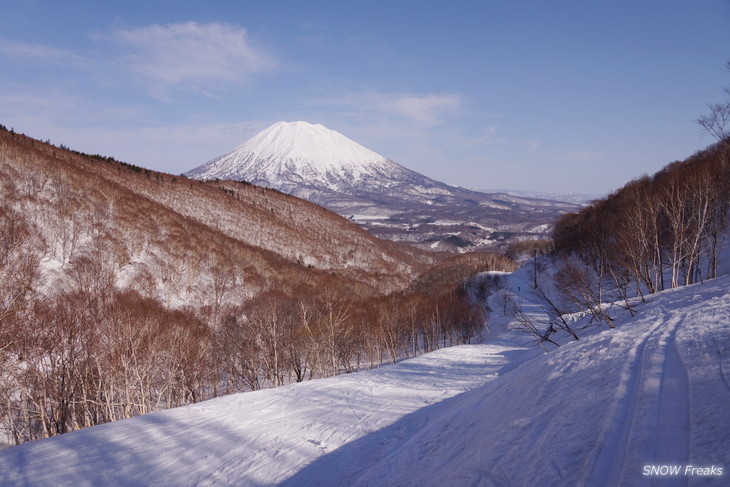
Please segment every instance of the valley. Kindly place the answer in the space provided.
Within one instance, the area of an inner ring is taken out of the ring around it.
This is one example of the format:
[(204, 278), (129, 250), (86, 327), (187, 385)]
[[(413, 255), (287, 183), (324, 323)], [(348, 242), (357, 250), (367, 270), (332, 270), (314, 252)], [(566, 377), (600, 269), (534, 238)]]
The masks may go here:
[(717, 487), (730, 485), (730, 65), (727, 55), (730, 2), (301, 2), (13, 1), (3, 3), (0, 29), (0, 487), (605, 487)]
[[(86, 155), (0, 129), (1, 208), (0, 287), (0, 396), (5, 407), (0, 428), (8, 448), (0, 452), (0, 464), (6, 485), (173, 483), (177, 485), (388, 485), (530, 483), (529, 479), (631, 485), (670, 463), (686, 467), (689, 477), (713, 482), (726, 469), (726, 395), (728, 288), (726, 144), (717, 144), (571, 213), (563, 213), (550, 225), (552, 241), (527, 239), (509, 246), (510, 256), (485, 252), (438, 252), (379, 238), (323, 207), (276, 190), (232, 180), (199, 180), (159, 173), (107, 157)], [(463, 246), (449, 225), (479, 228), (457, 204), (448, 219), (427, 209), (472, 195), (457, 188), (412, 204), (426, 225), (449, 228), (452, 246)], [(482, 206), (509, 212), (540, 213), (542, 200), (498, 194)], [(357, 216), (377, 228), (377, 210), (364, 202)], [(497, 231), (507, 244), (521, 228), (517, 225)], [(382, 201), (395, 208), (399, 198), (385, 196)]]
[(0, 436), (5, 445), (22, 443), (242, 391), (251, 391), (366, 369), (479, 338), (484, 312), (471, 306), (460, 284), (464, 277), (486, 270), (506, 271), (515, 267), (511, 260), (498, 254), (440, 254), (377, 238), (351, 222), (315, 204), (274, 190), (234, 181), (204, 182), (152, 171), (107, 157), (79, 153), (0, 128), (0, 319), (0, 395), (4, 407), (0, 412)]

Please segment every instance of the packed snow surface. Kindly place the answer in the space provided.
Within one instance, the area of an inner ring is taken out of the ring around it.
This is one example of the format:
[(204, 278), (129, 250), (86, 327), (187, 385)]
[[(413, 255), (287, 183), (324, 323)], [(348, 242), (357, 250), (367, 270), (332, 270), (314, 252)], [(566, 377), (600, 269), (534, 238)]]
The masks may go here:
[(422, 427), (428, 416), (407, 418), (410, 414), (482, 384), (508, 365), (513, 348), (497, 344), (467, 346), (445, 349), (389, 367), (260, 391), (233, 395), (189, 406), (104, 425), (0, 451), (0, 470), (6, 478), (0, 484), (11, 485), (130, 485), (271, 485), (284, 481), (318, 458), (330, 454), (358, 439), (368, 438), (373, 441), (357, 452), (346, 452), (346, 460), (353, 468), (362, 466), (363, 454), (376, 456), (383, 445), (396, 445)]
[[(569, 341), (547, 354), (531, 346), (528, 339), (502, 327), (498, 318), (487, 343), (449, 348), (379, 369), (231, 396), (88, 429), (0, 451), (0, 485), (53, 486), (121, 485), (234, 486), (285, 485), (407, 486), (604, 485), (728, 485), (730, 451), (730, 279), (726, 276), (706, 283), (660, 293), (637, 305), (633, 320), (625, 310), (615, 309), (616, 330), (585, 329), (581, 341)], [(528, 301), (526, 280), (509, 275), (507, 283), (518, 299)], [(680, 466), (679, 476), (646, 475), (647, 467)], [(576, 315), (575, 326), (588, 321)]]

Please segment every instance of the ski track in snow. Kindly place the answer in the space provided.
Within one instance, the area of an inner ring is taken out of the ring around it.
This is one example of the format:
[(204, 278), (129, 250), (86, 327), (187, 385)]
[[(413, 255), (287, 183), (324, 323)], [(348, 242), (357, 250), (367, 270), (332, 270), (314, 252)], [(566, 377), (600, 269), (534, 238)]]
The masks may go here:
[(606, 421), (598, 439), (595, 459), (590, 458), (586, 464), (591, 470), (586, 485), (619, 485), (635, 478), (636, 466), (632, 461), (634, 448), (628, 449), (624, 446), (638, 444), (637, 451), (654, 451), (653, 457), (655, 461), (683, 465), (687, 462), (687, 435), (689, 424), (687, 417), (688, 382), (686, 372), (676, 349), (676, 334), (683, 317), (672, 316), (664, 319), (658, 319), (655, 326), (650, 328), (637, 339), (631, 349), (628, 361), (621, 375), (621, 380), (616, 389), (616, 400), (606, 417)]
[[(0, 486), (119, 486), (164, 485), (209, 487), (229, 485), (337, 486), (430, 485), (476, 486), (549, 485), (722, 485), (730, 471), (721, 479), (641, 476), (643, 465), (716, 465), (730, 468), (730, 388), (727, 381), (730, 368), (730, 276), (707, 283), (656, 295), (636, 308), (637, 316), (631, 321), (624, 312), (615, 330), (596, 331), (546, 354), (535, 347), (525, 350), (523, 337), (496, 327), (496, 337), (489, 344), (453, 347), (378, 369), (271, 389), (222, 397), (214, 400), (92, 428), (0, 451)], [(512, 276), (508, 286), (528, 289), (529, 284)]]
[(567, 344), (551, 353), (526, 362), (503, 377), (459, 397), (457, 405), (431, 417), (425, 427), (376, 464), (355, 476), (342, 473), (346, 485), (365, 486), (390, 485), (471, 485), (475, 486), (548, 485), (628, 486), (641, 485), (727, 485), (724, 478), (643, 476), (645, 465), (715, 465), (727, 469), (730, 462), (730, 420), (727, 413), (730, 402), (724, 370), (730, 365), (730, 332), (730, 305), (729, 278), (721, 278), (704, 287), (681, 289), (651, 297), (649, 303), (637, 307), (637, 317), (616, 328)]

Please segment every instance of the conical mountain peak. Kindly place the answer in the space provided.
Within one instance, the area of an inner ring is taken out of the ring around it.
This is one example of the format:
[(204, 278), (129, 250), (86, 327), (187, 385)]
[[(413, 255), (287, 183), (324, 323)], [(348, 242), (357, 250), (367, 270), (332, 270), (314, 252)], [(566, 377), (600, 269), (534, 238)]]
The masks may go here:
[(403, 178), (415, 173), (337, 132), (319, 124), (298, 121), (274, 123), (230, 152), (190, 171), (185, 175), (199, 179), (221, 179), (244, 180), (294, 194), (309, 194), (312, 189), (335, 191), (361, 190), (376, 191), (399, 184)]
[(279, 158), (297, 160), (306, 160), (316, 166), (324, 168), (335, 168), (344, 164), (349, 165), (366, 166), (374, 162), (379, 162), (387, 159), (339, 133), (320, 124), (313, 124), (301, 121), (296, 122), (279, 122), (270, 126), (238, 147), (234, 152), (253, 152), (263, 158), (274, 156)]
[(390, 239), (407, 241), (429, 249), (462, 251), (477, 248), (487, 248), (497, 241), (502, 242), (501, 232), (521, 238), (532, 235), (541, 236), (551, 228), (551, 223), (564, 208), (565, 203), (546, 208), (544, 201), (493, 194), (486, 194), (447, 185), (399, 165), (337, 132), (321, 125), (298, 121), (274, 123), (230, 152), (186, 173), (190, 177), (201, 179), (218, 179), (241, 180), (275, 189), (317, 203), (353, 220), (378, 236)]

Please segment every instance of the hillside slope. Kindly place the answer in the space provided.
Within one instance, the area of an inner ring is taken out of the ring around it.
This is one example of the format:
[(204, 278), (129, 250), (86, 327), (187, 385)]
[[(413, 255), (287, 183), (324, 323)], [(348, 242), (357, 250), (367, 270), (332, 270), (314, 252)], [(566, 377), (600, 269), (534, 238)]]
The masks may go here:
[(0, 203), (13, 221), (21, 218), (49, 275), (63, 276), (74, 259), (92, 253), (92, 247), (100, 247), (107, 261), (113, 262), (117, 284), (150, 288), (150, 294), (167, 296), (166, 304), (192, 303), (207, 292), (196, 288), (214, 283), (221, 273), (235, 280), (241, 289), (236, 298), (249, 297), (267, 289), (288, 290), (302, 284), (316, 287), (337, 277), (338, 285), (369, 293), (383, 293), (404, 287), (433, 257), (412, 248), (377, 239), (345, 219), (314, 204), (270, 190), (246, 184), (226, 183), (205, 183), (147, 170), (107, 158), (85, 156), (0, 129)]
[[(730, 370), (730, 276), (658, 294), (639, 307), (634, 319), (616, 312), (617, 329), (598, 332), (546, 354), (525, 346), (526, 338), (509, 331), (496, 334), (488, 344), (448, 348), (389, 367), (251, 393), (240, 394), (29, 443), (0, 452), (0, 469), (5, 475), (2, 485), (300, 485), (641, 485), (666, 480), (644, 475), (646, 465), (680, 465), (679, 483), (703, 481), (719, 486), (729, 473), (730, 431), (728, 374)], [(695, 468), (715, 466), (714, 474)], [(507, 285), (528, 287), (522, 280)]]

